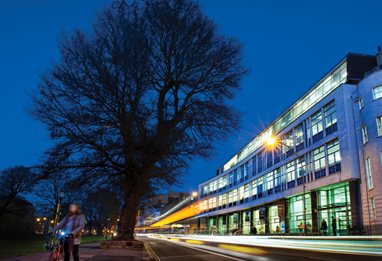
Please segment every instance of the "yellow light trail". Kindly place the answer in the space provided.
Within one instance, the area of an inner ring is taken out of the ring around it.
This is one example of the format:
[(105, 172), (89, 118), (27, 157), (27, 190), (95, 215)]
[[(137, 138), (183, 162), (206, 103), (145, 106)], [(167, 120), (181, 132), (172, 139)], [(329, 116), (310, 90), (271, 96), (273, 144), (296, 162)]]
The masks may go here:
[(149, 227), (162, 227), (169, 224), (175, 223), (175, 222), (183, 220), (187, 218), (192, 217), (197, 215), (199, 210), (199, 206), (197, 202), (195, 202), (190, 205), (172, 214), (153, 224)]

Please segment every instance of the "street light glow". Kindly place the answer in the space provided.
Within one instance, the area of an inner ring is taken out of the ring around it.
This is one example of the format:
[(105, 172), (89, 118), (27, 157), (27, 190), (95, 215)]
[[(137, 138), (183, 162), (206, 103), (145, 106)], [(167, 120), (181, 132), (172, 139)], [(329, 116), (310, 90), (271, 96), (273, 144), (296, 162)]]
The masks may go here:
[(196, 198), (198, 194), (195, 190), (194, 192), (191, 193), (193, 194), (191, 194), (193, 198)]
[(272, 136), (269, 137), (266, 142), (267, 146), (271, 147), (275, 146), (277, 142), (277, 138), (276, 137), (272, 135)]

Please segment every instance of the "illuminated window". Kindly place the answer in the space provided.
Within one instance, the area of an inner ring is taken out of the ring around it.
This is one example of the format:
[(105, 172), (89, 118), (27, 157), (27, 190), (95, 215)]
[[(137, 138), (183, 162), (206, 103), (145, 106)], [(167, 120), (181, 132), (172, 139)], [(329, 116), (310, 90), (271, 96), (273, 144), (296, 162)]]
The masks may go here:
[(377, 124), (377, 130), (378, 136), (382, 136), (382, 116), (380, 116), (376, 118)]
[(372, 91), (373, 93), (373, 97), (374, 101), (376, 99), (378, 99), (382, 97), (382, 85), (380, 86), (374, 87)]
[(296, 178), (295, 173), (295, 168), (294, 161), (292, 161), (286, 164), (286, 175), (288, 184), (288, 188), (293, 187), (295, 186), (295, 182), (294, 182)]
[(225, 193), (223, 194), (222, 195), (222, 204), (224, 207), (227, 203), (227, 194)]
[(297, 178), (301, 178), (300, 179), (298, 182), (299, 186), (302, 182), (302, 177), (306, 175), (306, 167), (305, 158), (303, 157), (299, 157), (301, 158), (296, 159), (296, 166)]
[(241, 186), (239, 189), (239, 200), (245, 199), (244, 198), (244, 186)]
[(257, 192), (259, 197), (263, 196), (262, 195), (263, 189), (263, 177), (261, 177), (257, 179)]
[(253, 181), (252, 184), (252, 195), (255, 196), (257, 195), (257, 179)]
[(341, 163), (340, 165), (341, 160), (339, 144), (338, 139), (328, 143), (327, 146), (328, 163), (329, 167), (329, 174), (332, 174), (341, 171)]
[(335, 103), (333, 100), (331, 103), (324, 107), (325, 123), (326, 131), (327, 136), (337, 130), (337, 119), (335, 107)]
[(321, 177), (326, 176), (326, 170), (325, 155), (325, 151), (324, 146), (321, 146), (313, 151), (313, 156), (314, 160), (313, 163), (314, 167), (315, 177), (317, 179)]
[(233, 201), (233, 191), (230, 191), (228, 194), (228, 202), (230, 205)]
[(250, 188), (249, 184), (245, 184), (244, 187), (244, 198), (248, 198), (250, 193), (250, 191), (249, 193)]
[(281, 186), (281, 181), (282, 183), (281, 176), (281, 168), (279, 168), (274, 171), (274, 182), (275, 190), (278, 191), (280, 190)]
[(372, 177), (371, 166), (370, 157), (368, 157), (365, 162), (366, 172), (368, 188), (369, 190), (372, 189), (373, 189), (373, 184)]
[(312, 115), (311, 119), (311, 123), (312, 135), (314, 136), (319, 133), (323, 131), (322, 115), (321, 111), (319, 111)]
[(363, 144), (366, 144), (368, 141), (368, 137), (367, 130), (365, 125), (362, 125), (362, 134)]
[(295, 141), (296, 151), (299, 151), (302, 147), (303, 149), (304, 137), (303, 125), (301, 124), (294, 128), (294, 137)]
[(294, 144), (293, 137), (293, 132), (291, 131), (289, 132), (283, 136), (282, 144), (284, 145), (283, 148), (284, 149), (283, 152), (286, 153), (286, 157), (293, 155), (293, 148)]
[(232, 192), (232, 202), (236, 202), (238, 200), (238, 196), (237, 189), (234, 189)]
[(273, 189), (274, 185), (273, 176), (273, 172), (271, 172), (267, 174), (266, 177), (266, 187), (268, 190)]

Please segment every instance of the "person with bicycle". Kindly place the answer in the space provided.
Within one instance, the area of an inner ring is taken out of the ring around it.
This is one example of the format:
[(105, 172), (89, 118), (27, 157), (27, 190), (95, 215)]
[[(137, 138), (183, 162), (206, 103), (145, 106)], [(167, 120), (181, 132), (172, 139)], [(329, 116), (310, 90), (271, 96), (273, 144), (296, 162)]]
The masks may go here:
[(85, 218), (80, 212), (80, 205), (71, 203), (69, 206), (69, 213), (53, 228), (53, 233), (61, 229), (61, 233), (65, 235), (64, 242), (64, 261), (70, 261), (70, 254), (72, 253), (74, 261), (79, 261), (79, 248), (81, 237), (81, 232), (84, 228)]

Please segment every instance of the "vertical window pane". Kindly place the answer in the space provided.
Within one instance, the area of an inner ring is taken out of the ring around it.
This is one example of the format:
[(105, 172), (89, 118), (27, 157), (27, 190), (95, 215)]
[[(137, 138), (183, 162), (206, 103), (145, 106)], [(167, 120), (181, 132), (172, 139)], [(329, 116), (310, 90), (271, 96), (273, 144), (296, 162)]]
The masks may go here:
[(362, 132), (363, 144), (366, 144), (368, 141), (368, 137), (367, 130), (365, 125), (362, 125)]
[(373, 98), (374, 100), (382, 97), (382, 86), (378, 86), (374, 88), (373, 89)]
[(378, 116), (380, 117), (377, 117), (376, 122), (377, 120), (377, 130), (378, 136), (382, 136), (382, 116)]
[(366, 166), (366, 170), (367, 182), (369, 190), (373, 188), (373, 183), (372, 179), (371, 166), (370, 158), (369, 156), (366, 160), (365, 164)]

